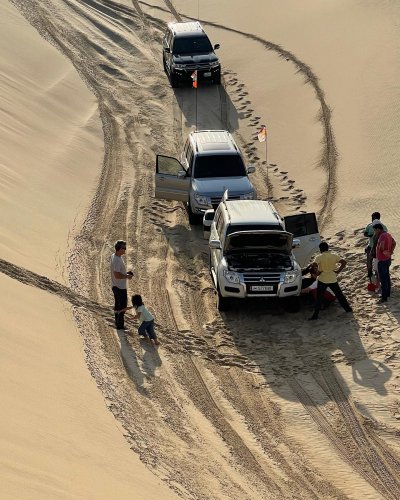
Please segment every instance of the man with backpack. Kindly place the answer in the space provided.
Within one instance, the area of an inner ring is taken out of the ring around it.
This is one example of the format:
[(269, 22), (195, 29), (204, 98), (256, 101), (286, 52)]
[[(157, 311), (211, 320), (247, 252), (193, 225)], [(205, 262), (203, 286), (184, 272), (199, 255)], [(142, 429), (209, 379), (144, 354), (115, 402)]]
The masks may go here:
[(384, 228), (382, 224), (378, 223), (373, 225), (375, 235), (377, 239), (376, 250), (376, 256), (378, 263), (378, 273), (381, 285), (381, 298), (377, 303), (386, 303), (389, 297), (390, 297), (391, 287), (390, 271), (391, 259), (393, 252), (396, 246), (396, 242), (392, 236)]

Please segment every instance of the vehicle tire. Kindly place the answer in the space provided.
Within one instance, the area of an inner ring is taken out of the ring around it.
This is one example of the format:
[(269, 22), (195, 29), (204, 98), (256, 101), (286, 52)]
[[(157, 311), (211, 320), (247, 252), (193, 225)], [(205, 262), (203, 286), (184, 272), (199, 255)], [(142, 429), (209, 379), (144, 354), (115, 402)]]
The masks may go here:
[(213, 81), (213, 83), (217, 85), (220, 85), (221, 83), (221, 73), (219, 72), (214, 76)]
[(230, 301), (231, 300), (227, 297), (223, 297), (220, 292), (219, 287), (217, 290), (217, 309), (220, 311), (225, 311), (229, 309)]
[(166, 63), (165, 59), (165, 55), (163, 53), (163, 67), (165, 72), (167, 73)]
[(198, 225), (200, 220), (199, 216), (193, 213), (190, 206), (190, 202), (188, 202), (187, 207), (189, 223), (191, 225)]
[(298, 296), (292, 296), (285, 299), (285, 308), (287, 312), (291, 313), (295, 313), (299, 312), (300, 308), (300, 297)]
[(177, 88), (179, 85), (179, 81), (176, 75), (172, 72), (170, 74), (170, 83), (172, 88)]

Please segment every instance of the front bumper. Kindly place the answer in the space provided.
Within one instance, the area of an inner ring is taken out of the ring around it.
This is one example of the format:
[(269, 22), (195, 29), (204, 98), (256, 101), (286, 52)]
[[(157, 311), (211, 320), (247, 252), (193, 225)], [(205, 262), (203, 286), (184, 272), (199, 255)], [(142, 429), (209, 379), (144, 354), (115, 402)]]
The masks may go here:
[(272, 297), (282, 298), (299, 295), (301, 291), (301, 276), (291, 283), (283, 283), (284, 275), (280, 281), (269, 282), (256, 280), (252, 281), (250, 277), (244, 277), (241, 274), (239, 283), (231, 283), (223, 276), (219, 276), (219, 286), (220, 292), (223, 297), (250, 298), (255, 297)]
[(179, 81), (183, 83), (187, 83), (192, 82), (192, 76), (193, 72), (197, 70), (197, 81), (200, 82), (211, 81), (219, 75), (221, 70), (220, 66), (210, 68), (183, 68), (184, 69), (178, 68), (173, 68), (174, 75)]

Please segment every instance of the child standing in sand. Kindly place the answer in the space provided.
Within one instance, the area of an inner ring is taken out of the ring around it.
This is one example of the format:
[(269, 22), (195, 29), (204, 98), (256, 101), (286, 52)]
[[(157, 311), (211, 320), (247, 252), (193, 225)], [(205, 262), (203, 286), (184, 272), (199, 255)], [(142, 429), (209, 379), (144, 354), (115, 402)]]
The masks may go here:
[(155, 333), (154, 326), (154, 317), (148, 310), (143, 303), (142, 298), (140, 295), (137, 294), (132, 296), (131, 300), (132, 302), (132, 307), (127, 307), (119, 312), (126, 312), (126, 311), (134, 308), (136, 310), (136, 314), (134, 315), (134, 319), (140, 318), (141, 323), (138, 330), (139, 336), (151, 341), (155, 345), (159, 345), (159, 342)]

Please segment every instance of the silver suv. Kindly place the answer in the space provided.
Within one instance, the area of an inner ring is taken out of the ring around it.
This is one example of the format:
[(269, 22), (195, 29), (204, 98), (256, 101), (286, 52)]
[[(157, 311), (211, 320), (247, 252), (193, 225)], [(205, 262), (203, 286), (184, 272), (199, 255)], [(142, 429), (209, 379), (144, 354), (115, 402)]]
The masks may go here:
[(162, 199), (182, 201), (187, 203), (190, 224), (200, 222), (207, 209), (216, 208), (220, 202), (225, 191), (229, 190), (229, 199), (246, 200), (256, 199), (256, 192), (247, 175), (255, 171), (255, 166), (246, 167), (241, 153), (232, 136), (228, 131), (218, 130), (205, 130), (190, 133), (184, 147), (180, 160), (175, 158), (157, 154), (156, 163), (155, 188), (155, 196)]
[(210, 210), (206, 212), (203, 221), (204, 236), (209, 237), (210, 257), (210, 271), (214, 285), (218, 294), (218, 310), (226, 310), (232, 298), (270, 297), (287, 298), (292, 310), (298, 308), (298, 297), (301, 291), (302, 275), (301, 268), (306, 266), (317, 249), (320, 241), (315, 213), (295, 215), (281, 218), (271, 202), (258, 200), (250, 201), (241, 200), (235, 201), (226, 198), (226, 194), (216, 211)]

